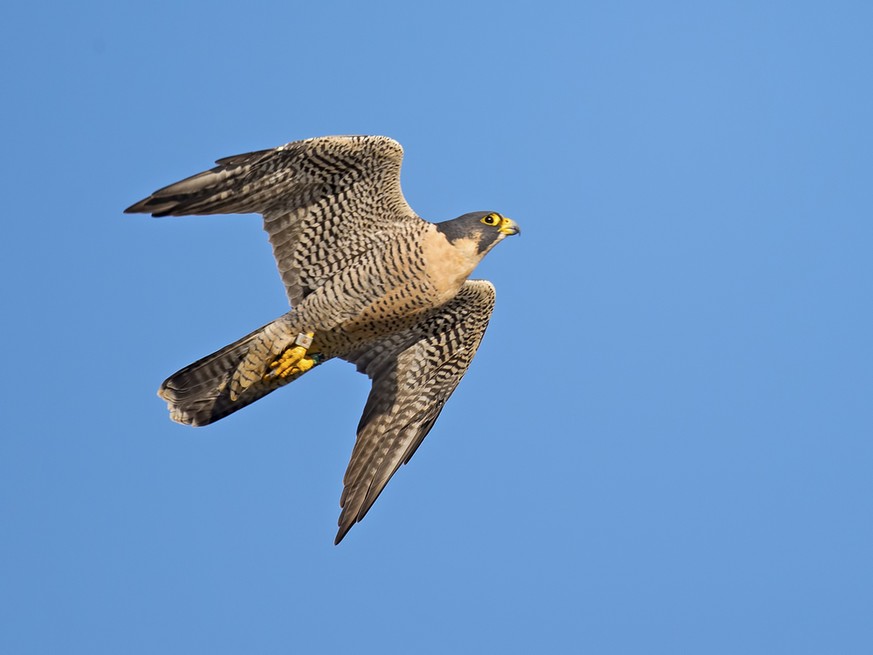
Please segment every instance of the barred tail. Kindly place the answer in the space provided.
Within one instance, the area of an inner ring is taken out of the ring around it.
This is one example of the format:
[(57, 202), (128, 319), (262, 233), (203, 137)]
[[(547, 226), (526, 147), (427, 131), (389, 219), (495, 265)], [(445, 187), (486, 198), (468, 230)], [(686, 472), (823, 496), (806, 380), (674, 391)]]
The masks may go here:
[(162, 383), (157, 394), (167, 402), (171, 419), (177, 422), (194, 426), (204, 426), (216, 421), (248, 405), (282, 386), (300, 377), (301, 373), (284, 378), (263, 378), (270, 370), (269, 366), (277, 353), (276, 344), (283, 342), (288, 330), (288, 321), (281, 317), (231, 344), (189, 365), (175, 373)]

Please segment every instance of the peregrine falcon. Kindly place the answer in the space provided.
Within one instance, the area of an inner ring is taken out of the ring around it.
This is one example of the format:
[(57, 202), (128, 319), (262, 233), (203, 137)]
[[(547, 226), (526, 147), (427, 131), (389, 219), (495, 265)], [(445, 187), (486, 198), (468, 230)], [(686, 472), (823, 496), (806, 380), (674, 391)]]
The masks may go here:
[(399, 182), (403, 148), (391, 138), (375, 136), (331, 136), (295, 142), (275, 148), (220, 159), (213, 168), (159, 190), (124, 211), (164, 216), (261, 213), (292, 310), (270, 323), (171, 375), (158, 389), (174, 421), (199, 427), (217, 421), (296, 379), (332, 357), (353, 363), (373, 381), (345, 476), (336, 544), (364, 517), (398, 467), (410, 460), (470, 365), (486, 329), (494, 305), (495, 289), (489, 281), (467, 279), (481, 259), (506, 236), (520, 233), (517, 223), (494, 211), (478, 211), (436, 224), (420, 218), (405, 201)]

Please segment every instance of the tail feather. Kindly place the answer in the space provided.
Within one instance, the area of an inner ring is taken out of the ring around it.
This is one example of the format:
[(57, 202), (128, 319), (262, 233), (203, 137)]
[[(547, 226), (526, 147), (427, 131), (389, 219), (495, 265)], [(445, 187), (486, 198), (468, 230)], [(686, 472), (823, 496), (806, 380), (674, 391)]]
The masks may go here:
[[(175, 373), (162, 383), (157, 394), (167, 402), (171, 419), (177, 422), (194, 426), (208, 425), (246, 406), (298, 378), (302, 373), (283, 378), (263, 379), (264, 374), (269, 370), (271, 348), (265, 346), (265, 342), (275, 330), (278, 319), (231, 344), (189, 365)], [(240, 379), (254, 380), (241, 389)]]

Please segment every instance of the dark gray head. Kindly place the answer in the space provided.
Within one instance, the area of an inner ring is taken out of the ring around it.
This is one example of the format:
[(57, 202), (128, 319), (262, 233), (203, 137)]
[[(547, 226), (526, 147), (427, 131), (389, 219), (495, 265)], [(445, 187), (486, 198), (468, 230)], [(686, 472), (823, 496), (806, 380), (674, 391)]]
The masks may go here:
[(475, 241), (479, 253), (484, 254), (506, 236), (520, 234), (520, 227), (511, 219), (507, 218), (496, 212), (480, 211), (466, 214), (456, 218), (436, 224), (437, 230), (443, 234), (450, 243), (454, 244), (461, 239)]

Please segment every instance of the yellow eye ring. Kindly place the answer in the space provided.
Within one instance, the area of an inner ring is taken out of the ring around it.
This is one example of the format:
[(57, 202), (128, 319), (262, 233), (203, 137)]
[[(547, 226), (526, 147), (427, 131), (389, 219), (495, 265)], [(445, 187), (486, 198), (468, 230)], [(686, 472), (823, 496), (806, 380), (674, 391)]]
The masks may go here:
[(483, 223), (490, 226), (495, 226), (499, 224), (502, 218), (497, 214), (491, 213), (482, 218), (481, 221)]

